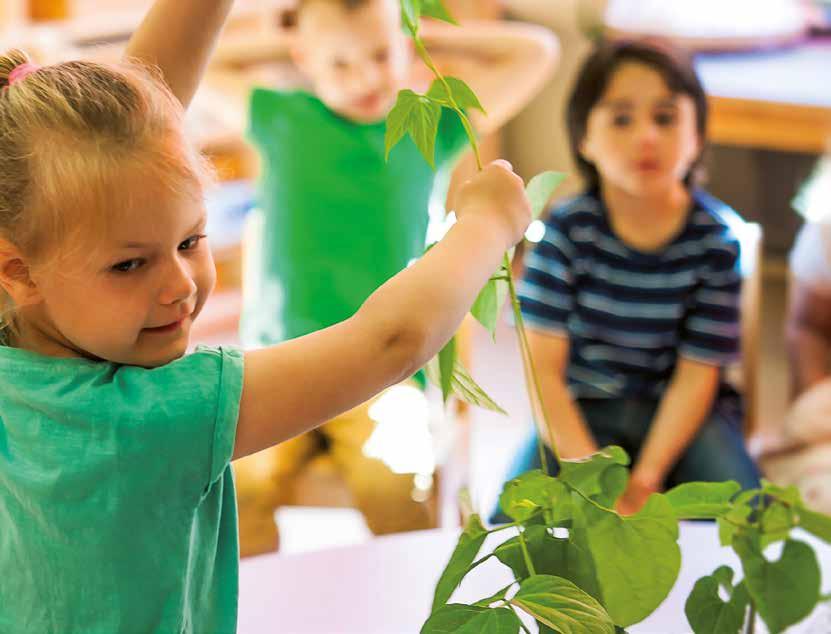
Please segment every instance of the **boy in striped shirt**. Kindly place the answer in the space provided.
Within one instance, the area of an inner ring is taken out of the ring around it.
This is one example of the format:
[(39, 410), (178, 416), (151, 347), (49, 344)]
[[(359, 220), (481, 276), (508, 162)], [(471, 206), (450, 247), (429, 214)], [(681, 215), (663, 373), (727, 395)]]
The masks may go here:
[[(692, 185), (704, 144), (707, 111), (705, 94), (690, 64), (671, 49), (642, 42), (602, 46), (587, 60), (569, 102), (568, 118), (571, 146), (588, 186), (584, 194), (555, 207), (546, 220), (544, 237), (528, 256), (519, 294), (555, 440), (563, 458), (583, 457), (611, 444), (622, 446), (634, 460), (629, 484), (618, 505), (621, 513), (637, 512), (651, 493), (682, 482), (736, 480), (745, 488), (758, 486), (758, 471), (743, 443), (740, 397), (724, 382), (723, 368), (737, 359), (739, 348), (740, 247), (730, 223), (737, 215), (723, 203)], [(539, 466), (536, 439), (518, 455), (510, 477)]]

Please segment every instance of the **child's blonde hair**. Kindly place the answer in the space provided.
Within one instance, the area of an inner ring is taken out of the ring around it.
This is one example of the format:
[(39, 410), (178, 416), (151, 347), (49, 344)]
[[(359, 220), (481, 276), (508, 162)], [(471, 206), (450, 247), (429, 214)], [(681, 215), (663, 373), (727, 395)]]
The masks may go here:
[[(13, 50), (0, 57), (0, 236), (26, 256), (28, 262), (39, 261), (59, 244), (79, 243), (75, 238), (90, 230), (90, 220), (96, 223), (107, 222), (126, 192), (119, 191), (119, 177), (126, 169), (138, 169), (146, 179), (157, 179), (168, 187), (200, 192), (207, 174), (204, 163), (183, 139), (182, 106), (165, 86), (158, 73), (133, 62), (110, 65), (77, 60), (39, 68), (9, 83), (13, 70), (31, 62), (23, 51)], [(0, 288), (0, 332), (13, 323), (14, 307), (10, 297)]]

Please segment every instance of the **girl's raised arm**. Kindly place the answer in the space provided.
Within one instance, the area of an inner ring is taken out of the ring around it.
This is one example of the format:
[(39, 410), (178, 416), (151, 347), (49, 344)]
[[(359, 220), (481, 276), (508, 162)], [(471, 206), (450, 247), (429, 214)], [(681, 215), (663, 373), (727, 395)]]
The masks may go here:
[(129, 43), (125, 54), (128, 58), (137, 59), (160, 68), (167, 83), (176, 97), (186, 108), (195, 93), (218, 35), (230, 11), (234, 0), (157, 0)]
[(245, 373), (234, 455), (235, 459), (264, 449), (313, 428), (363, 402), (390, 385), (402, 381), (421, 367), (447, 343), (490, 275), (499, 267), (504, 251), (520, 240), (531, 218), (521, 179), (512, 173), (508, 164), (494, 163), (469, 181), (460, 191), (456, 209), (459, 220), (445, 237), (418, 262), (396, 275), (373, 294), (352, 318), (318, 332), (269, 348), (246, 352)]

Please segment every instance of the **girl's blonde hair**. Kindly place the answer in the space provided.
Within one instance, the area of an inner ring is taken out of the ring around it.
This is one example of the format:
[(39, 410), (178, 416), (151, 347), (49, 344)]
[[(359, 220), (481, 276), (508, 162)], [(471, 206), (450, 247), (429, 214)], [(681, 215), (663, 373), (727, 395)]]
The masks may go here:
[[(27, 257), (27, 262), (40, 261), (59, 244), (65, 246), (92, 229), (89, 221), (106, 223), (128, 192), (119, 191), (119, 177), (126, 169), (139, 169), (143, 178), (152, 179), (174, 189), (200, 193), (208, 173), (203, 162), (183, 138), (182, 107), (166, 87), (157, 72), (130, 61), (115, 65), (76, 61), (41, 67), (9, 84), (13, 70), (31, 62), (25, 53), (16, 49), (0, 56), (0, 233), (1, 238), (11, 243)], [(10, 297), (0, 288), (0, 331), (13, 323), (14, 307)]]

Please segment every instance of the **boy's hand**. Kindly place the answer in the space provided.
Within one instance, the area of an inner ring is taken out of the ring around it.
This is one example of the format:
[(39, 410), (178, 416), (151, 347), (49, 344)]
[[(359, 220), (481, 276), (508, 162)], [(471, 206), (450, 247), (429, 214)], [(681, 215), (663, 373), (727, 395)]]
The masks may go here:
[(643, 507), (651, 494), (660, 492), (660, 487), (654, 483), (640, 480), (634, 472), (629, 480), (625, 491), (616, 503), (617, 511), (622, 515), (632, 515), (638, 513)]
[(522, 239), (531, 221), (531, 210), (522, 179), (512, 171), (511, 164), (503, 160), (497, 160), (487, 166), (462, 186), (457, 197), (456, 214), (459, 219), (468, 216), (483, 218), (505, 237), (506, 250), (513, 246)]

